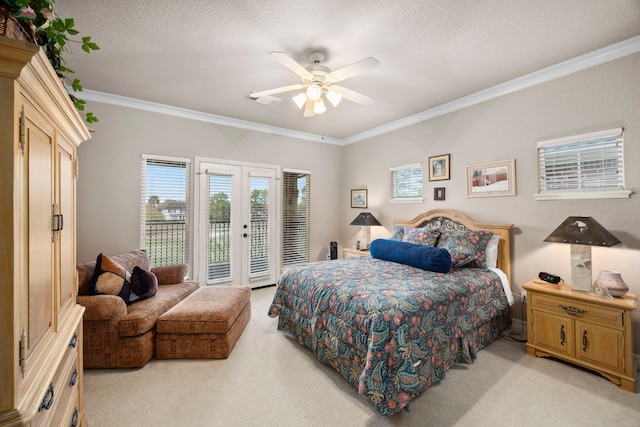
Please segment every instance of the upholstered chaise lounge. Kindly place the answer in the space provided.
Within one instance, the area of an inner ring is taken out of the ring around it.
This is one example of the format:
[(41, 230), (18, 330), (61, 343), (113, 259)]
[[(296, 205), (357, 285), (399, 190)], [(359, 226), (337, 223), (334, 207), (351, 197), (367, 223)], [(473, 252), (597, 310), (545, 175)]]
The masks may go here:
[(118, 295), (90, 295), (90, 285), (96, 265), (96, 261), (77, 263), (79, 294), (76, 301), (86, 308), (83, 319), (83, 356), (85, 368), (132, 368), (144, 366), (154, 355), (156, 345), (155, 340), (155, 327), (157, 318), (199, 288), (198, 282), (184, 281), (187, 265), (162, 266), (151, 269), (148, 254), (141, 249), (127, 253), (109, 257), (130, 272), (136, 266), (154, 273), (158, 282), (158, 289), (155, 295), (147, 299), (137, 301), (129, 305)]

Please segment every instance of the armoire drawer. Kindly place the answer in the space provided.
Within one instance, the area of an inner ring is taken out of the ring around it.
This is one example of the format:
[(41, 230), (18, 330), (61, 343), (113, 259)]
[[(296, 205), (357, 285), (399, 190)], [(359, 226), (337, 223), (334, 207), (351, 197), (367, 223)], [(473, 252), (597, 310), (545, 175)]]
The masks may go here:
[(75, 396), (73, 404), (76, 407), (78, 403), (77, 392), (77, 386), (79, 378), (78, 353), (77, 347), (70, 347), (67, 350), (63, 359), (49, 387), (44, 391), (43, 398), (36, 415), (31, 421), (31, 427), (42, 426), (64, 426), (69, 425), (64, 420), (70, 404), (70, 399)]

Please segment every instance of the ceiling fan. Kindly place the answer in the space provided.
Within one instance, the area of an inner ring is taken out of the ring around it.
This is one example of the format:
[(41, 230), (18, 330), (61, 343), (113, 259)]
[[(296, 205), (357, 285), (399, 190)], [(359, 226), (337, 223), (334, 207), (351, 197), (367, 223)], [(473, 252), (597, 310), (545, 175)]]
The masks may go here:
[(321, 64), (325, 56), (319, 52), (312, 52), (309, 57), (311, 65), (305, 68), (286, 54), (282, 52), (269, 52), (275, 59), (300, 77), (303, 83), (256, 92), (251, 92), (248, 97), (249, 100), (266, 104), (272, 104), (282, 101), (271, 95), (298, 90), (303, 90), (292, 99), (301, 110), (304, 106), (304, 117), (309, 117), (326, 112), (326, 107), (323, 98), (327, 99), (335, 108), (343, 98), (362, 105), (369, 105), (374, 102), (373, 98), (335, 84), (333, 84), (362, 74), (380, 66), (380, 62), (372, 56), (332, 72), (326, 67)]

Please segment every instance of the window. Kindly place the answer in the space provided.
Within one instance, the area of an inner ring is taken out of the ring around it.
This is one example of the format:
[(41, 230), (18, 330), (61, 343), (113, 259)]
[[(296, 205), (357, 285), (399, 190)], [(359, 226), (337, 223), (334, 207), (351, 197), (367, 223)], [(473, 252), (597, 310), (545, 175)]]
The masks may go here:
[(146, 249), (149, 255), (152, 266), (179, 264), (189, 264), (189, 230), (190, 226), (189, 203), (189, 179), (190, 161), (186, 159), (169, 158), (158, 156), (149, 156), (143, 155), (141, 173), (141, 247)]
[(559, 199), (585, 199), (608, 198), (628, 198), (631, 192), (624, 189), (623, 129), (619, 128), (610, 130), (538, 142), (539, 178), (539, 194), (534, 195), (538, 200)]
[(391, 168), (391, 203), (414, 202), (423, 203), (422, 192), (423, 179), (422, 176), (422, 163), (413, 164)]
[(309, 172), (284, 170), (282, 175), (283, 191), (283, 218), (282, 241), (282, 267), (284, 268), (309, 262), (310, 224), (310, 176)]

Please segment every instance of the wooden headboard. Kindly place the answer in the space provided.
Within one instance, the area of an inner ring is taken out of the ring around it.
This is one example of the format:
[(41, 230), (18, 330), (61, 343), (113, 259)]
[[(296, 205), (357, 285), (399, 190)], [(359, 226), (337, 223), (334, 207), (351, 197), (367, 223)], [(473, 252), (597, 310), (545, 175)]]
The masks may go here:
[(394, 221), (395, 225), (414, 227), (420, 227), (425, 225), (430, 222), (438, 221), (442, 223), (444, 221), (445, 225), (460, 228), (456, 224), (460, 224), (466, 228), (472, 230), (481, 230), (493, 232), (496, 235), (500, 236), (500, 241), (498, 247), (498, 252), (497, 267), (504, 271), (511, 282), (511, 224), (500, 224), (480, 223), (463, 214), (453, 210), (445, 209), (434, 209), (421, 214), (409, 221), (402, 220)]

